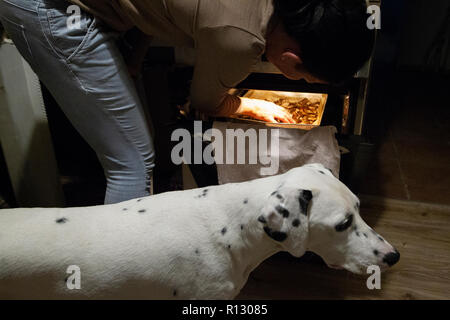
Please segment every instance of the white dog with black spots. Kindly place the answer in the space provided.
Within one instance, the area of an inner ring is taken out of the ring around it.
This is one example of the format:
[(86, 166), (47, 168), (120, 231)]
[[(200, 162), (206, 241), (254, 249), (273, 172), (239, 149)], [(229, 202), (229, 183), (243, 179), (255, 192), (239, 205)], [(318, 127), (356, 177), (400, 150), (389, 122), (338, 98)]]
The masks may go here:
[[(58, 208), (6, 209), (0, 211), (0, 299), (233, 299), (245, 284), (249, 275), (262, 261), (279, 251), (287, 251), (298, 258), (308, 251), (316, 252), (332, 268), (342, 268), (354, 273), (364, 274), (368, 266), (379, 265), (382, 270), (396, 263), (400, 254), (363, 221), (359, 214), (359, 200), (349, 189), (320, 164), (315, 164), (293, 169), (283, 174), (242, 183), (230, 184), (199, 189), (171, 192), (123, 202), (118, 204), (78, 208)], [(81, 289), (69, 289), (66, 270), (71, 265), (78, 266), (81, 274)]]

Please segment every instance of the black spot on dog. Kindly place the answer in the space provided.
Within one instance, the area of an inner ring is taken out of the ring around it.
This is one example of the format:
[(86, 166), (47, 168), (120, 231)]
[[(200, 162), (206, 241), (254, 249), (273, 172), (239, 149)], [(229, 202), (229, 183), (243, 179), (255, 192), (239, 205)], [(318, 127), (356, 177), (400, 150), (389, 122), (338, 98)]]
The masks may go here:
[(142, 201), (142, 199), (137, 199), (137, 203), (138, 202)]
[(374, 255), (377, 256), (378, 256), (379, 252), (378, 250), (373, 250)]
[(300, 220), (298, 219), (294, 219), (292, 223), (293, 227), (299, 227), (300, 225)]
[(324, 172), (320, 170), (319, 171), (320, 173), (324, 175), (326, 175), (325, 172)]
[(305, 215), (306, 216), (309, 203), (312, 198), (312, 192), (309, 190), (302, 190), (301, 195), (300, 193), (299, 201), (301, 210), (301, 214)]
[(221, 230), (221, 234), (224, 235), (226, 234), (227, 230), (227, 228), (225, 227)]
[(122, 211), (127, 211), (128, 209), (127, 208), (123, 208)]
[(58, 220), (57, 218), (56, 223), (60, 224), (64, 224), (64, 223), (68, 222), (68, 219), (64, 217), (59, 219)]
[(357, 230), (356, 232), (356, 236), (358, 236), (359, 238), (360, 234)]
[(248, 199), (244, 199), (243, 203), (246, 204), (248, 203)]
[(262, 215), (258, 217), (258, 221), (265, 224), (266, 223), (268, 222), (266, 220)]
[(276, 196), (277, 199), (283, 200), (284, 198), (278, 191), (278, 190), (273, 192), (272, 191), (271, 196)]
[(362, 234), (367, 238), (368, 238), (368, 235), (365, 233)]
[(290, 213), (289, 212), (288, 210), (280, 205), (277, 205), (275, 209), (277, 209), (275, 210), (285, 218), (288, 218)]
[(240, 225), (240, 229), (243, 230), (244, 226), (242, 225)]
[(198, 256), (199, 252), (199, 249), (196, 249), (195, 251), (195, 255), (196, 253)]
[(309, 190), (303, 190), (302, 192), (302, 196), (306, 201), (310, 201), (311, 200), (313, 196), (311, 191)]
[(231, 249), (231, 245), (226, 246), (229, 248), (227, 249)]
[(137, 212), (141, 213), (145, 213), (146, 211), (146, 209), (142, 209)]
[(202, 194), (196, 196), (195, 198), (201, 198), (206, 197), (208, 193), (208, 189), (204, 189), (202, 192)]
[(265, 225), (264, 230), (268, 236), (272, 238), (274, 240), (278, 242), (282, 242), (287, 238), (287, 234), (283, 232), (275, 231), (270, 229), (270, 228), (266, 226)]
[(378, 236), (378, 238), (379, 240), (384, 242), (384, 239), (380, 236)]

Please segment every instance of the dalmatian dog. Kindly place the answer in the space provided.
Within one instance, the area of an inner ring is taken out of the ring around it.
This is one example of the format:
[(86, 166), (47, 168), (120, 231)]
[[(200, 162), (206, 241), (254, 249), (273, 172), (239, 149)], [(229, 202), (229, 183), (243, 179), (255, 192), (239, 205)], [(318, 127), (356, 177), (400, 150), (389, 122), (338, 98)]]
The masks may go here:
[[(242, 183), (230, 184), (199, 189), (171, 192), (110, 205), (79, 208), (0, 209), (0, 299), (24, 298), (29, 299), (231, 299), (236, 297), (246, 282), (250, 273), (264, 260), (279, 251), (287, 251), (297, 258), (309, 251), (319, 254), (330, 267), (345, 269), (356, 274), (365, 274), (368, 266), (377, 264), (383, 270), (399, 261), (398, 251), (367, 225), (359, 215), (359, 200), (350, 190), (321, 165), (313, 164), (293, 169), (283, 174)], [(70, 286), (70, 266), (77, 266), (79, 287)]]

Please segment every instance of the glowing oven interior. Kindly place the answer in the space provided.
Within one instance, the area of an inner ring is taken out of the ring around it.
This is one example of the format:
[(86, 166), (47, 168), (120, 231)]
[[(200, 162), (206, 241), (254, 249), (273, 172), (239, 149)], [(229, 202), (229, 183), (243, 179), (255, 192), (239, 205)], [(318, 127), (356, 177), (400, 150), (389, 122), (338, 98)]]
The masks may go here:
[(252, 99), (257, 99), (272, 102), (288, 110), (292, 117), (296, 122), (296, 124), (270, 123), (254, 119), (248, 116), (234, 116), (230, 117), (235, 121), (242, 122), (266, 123), (267, 125), (287, 127), (297, 127), (303, 129), (308, 130), (321, 125), (322, 117), (323, 116), (328, 96), (327, 94), (319, 93), (290, 92), (284, 91), (258, 90), (244, 90), (234, 89), (229, 92), (231, 94)]

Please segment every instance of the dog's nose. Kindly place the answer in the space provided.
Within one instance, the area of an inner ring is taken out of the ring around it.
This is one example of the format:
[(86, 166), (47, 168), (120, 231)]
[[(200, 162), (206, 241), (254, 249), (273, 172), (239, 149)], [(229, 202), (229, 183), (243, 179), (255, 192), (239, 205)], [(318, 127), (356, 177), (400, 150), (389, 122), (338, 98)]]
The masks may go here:
[(395, 264), (399, 261), (400, 257), (400, 253), (396, 250), (393, 252), (391, 252), (385, 255), (382, 261), (390, 266), (391, 266)]

